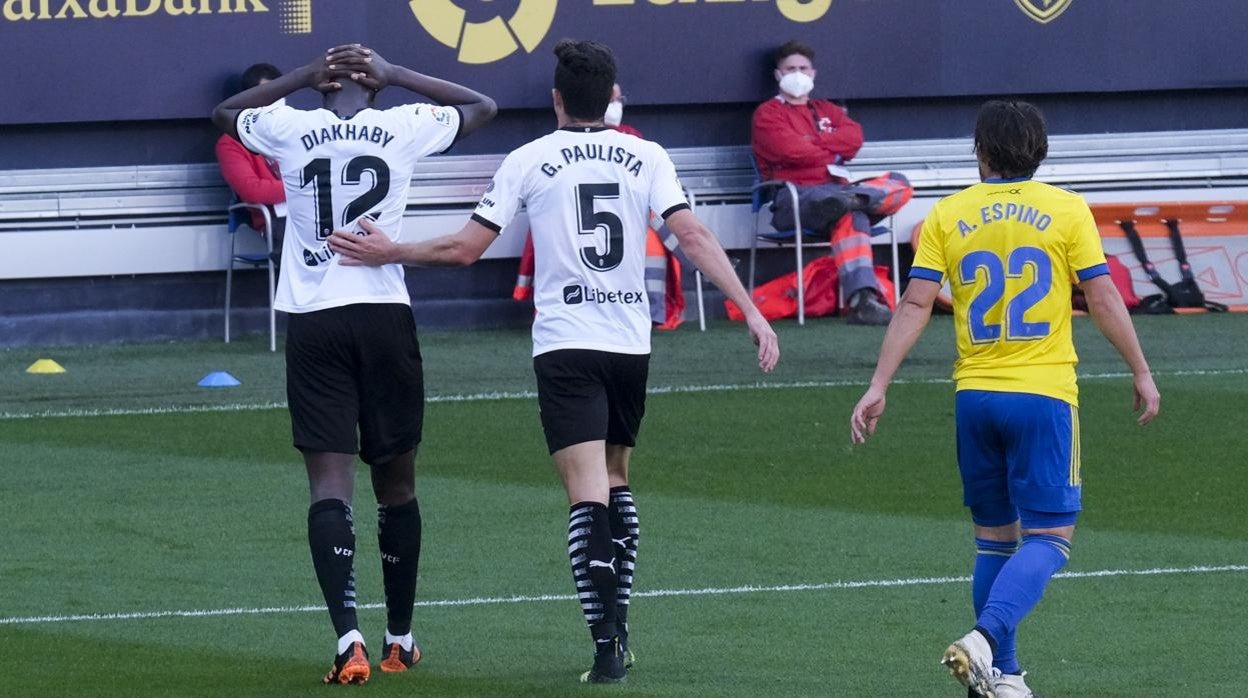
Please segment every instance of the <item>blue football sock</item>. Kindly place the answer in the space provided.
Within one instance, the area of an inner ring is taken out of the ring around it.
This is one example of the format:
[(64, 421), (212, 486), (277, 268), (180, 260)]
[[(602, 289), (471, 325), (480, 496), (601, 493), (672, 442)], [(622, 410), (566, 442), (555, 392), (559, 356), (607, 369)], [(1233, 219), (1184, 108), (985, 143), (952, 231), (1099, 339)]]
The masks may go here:
[[(981, 614), (988, 600), (990, 592), (1000, 572), (1018, 549), (1018, 541), (1002, 542), (976, 538), (976, 555), (972, 581), (972, 592), (974, 611), (977, 618)], [(993, 665), (1004, 673), (1019, 673), (1020, 669), (1016, 656), (1015, 632), (1011, 631), (1007, 634), (995, 639), (997, 643), (994, 653)]]
[(1013, 636), (1018, 625), (1040, 600), (1048, 582), (1067, 562), (1070, 552), (1070, 542), (1058, 536), (1045, 534), (1023, 535), (1022, 545), (1003, 567), (994, 582), (983, 609), (978, 615), (977, 625), (987, 631), (999, 646), (1004, 638)]

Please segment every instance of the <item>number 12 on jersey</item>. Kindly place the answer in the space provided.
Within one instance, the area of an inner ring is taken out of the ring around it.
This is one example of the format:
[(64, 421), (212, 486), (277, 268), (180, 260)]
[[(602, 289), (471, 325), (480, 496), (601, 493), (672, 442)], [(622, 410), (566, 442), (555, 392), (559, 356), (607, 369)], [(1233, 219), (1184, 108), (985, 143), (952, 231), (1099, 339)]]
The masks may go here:
[[(1024, 317), (1028, 311), (1047, 296), (1052, 286), (1052, 263), (1045, 251), (1034, 247), (1021, 247), (1012, 251), (1006, 260), (992, 252), (980, 250), (965, 254), (960, 265), (960, 282), (966, 286), (976, 286), (981, 269), (984, 276), (984, 283), (971, 301), (968, 311), (968, 325), (972, 344), (993, 343), (1002, 339), (1003, 329), (1006, 341), (1033, 341), (1049, 336), (1050, 322), (1027, 322)], [(1007, 301), (1002, 323), (986, 323), (986, 315), (1004, 299), (1007, 279), (1022, 279), (1028, 266), (1032, 268), (1033, 281)]]
[[(343, 186), (360, 185), (365, 173), (371, 173), (372, 183), (369, 189), (352, 201), (343, 212), (341, 225), (345, 226), (369, 212), (371, 208), (383, 202), (390, 188), (390, 170), (386, 161), (374, 156), (358, 156), (349, 161), (342, 169), (340, 179)], [(317, 158), (308, 163), (302, 170), (301, 189), (312, 185), (317, 214), (316, 228), (318, 241), (322, 241), (328, 238), (335, 228), (333, 199), (334, 187), (330, 158)]]

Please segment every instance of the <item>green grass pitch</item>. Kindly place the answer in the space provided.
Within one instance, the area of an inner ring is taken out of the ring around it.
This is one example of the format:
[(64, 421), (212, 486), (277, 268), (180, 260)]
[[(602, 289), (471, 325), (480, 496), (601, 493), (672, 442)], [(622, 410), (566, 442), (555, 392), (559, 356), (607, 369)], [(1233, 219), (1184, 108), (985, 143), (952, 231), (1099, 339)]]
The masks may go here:
[[(0, 695), (214, 696), (360, 694), (448, 696), (964, 696), (937, 663), (944, 646), (971, 624), (968, 576), (974, 552), (953, 458), (950, 318), (937, 317), (900, 375), (876, 439), (864, 446), (849, 446), (848, 415), (871, 371), (882, 332), (829, 320), (780, 325), (782, 364), (770, 377), (757, 374), (743, 328), (725, 323), (656, 335), (651, 380), (651, 396), (632, 475), (643, 527), (631, 633), (639, 662), (623, 687), (581, 687), (574, 681), (589, 662), (587, 633), (573, 600), (565, 549), (566, 503), (542, 443), (525, 332), (425, 333), (422, 337), (430, 398), (417, 478), (426, 530), (414, 627), (426, 657), (413, 673), (379, 676), (359, 690), (321, 687), (334, 641), (310, 567), (305, 534), (306, 482), (289, 437), (281, 360), (257, 337), (227, 346), (215, 342), (0, 351), (0, 657)], [(1248, 624), (1248, 476), (1244, 414), (1248, 414), (1248, 315), (1137, 318), (1163, 397), (1160, 421), (1141, 430), (1129, 411), (1130, 383), (1114, 353), (1085, 318), (1075, 321), (1080, 355), (1085, 506), (1070, 565), (1020, 632), (1020, 656), (1034, 688), (1048, 696), (1248, 695), (1244, 632)], [(363, 471), (357, 487), (357, 572), (363, 630), (375, 649), (384, 623), (371, 497)], [(244, 382), (237, 389), (200, 389), (194, 382), (213, 370), (228, 370)], [(27, 375), (24, 368), (40, 357), (54, 358), (69, 370), (63, 375)], [(201, 616), (156, 614), (192, 610), (220, 612)]]

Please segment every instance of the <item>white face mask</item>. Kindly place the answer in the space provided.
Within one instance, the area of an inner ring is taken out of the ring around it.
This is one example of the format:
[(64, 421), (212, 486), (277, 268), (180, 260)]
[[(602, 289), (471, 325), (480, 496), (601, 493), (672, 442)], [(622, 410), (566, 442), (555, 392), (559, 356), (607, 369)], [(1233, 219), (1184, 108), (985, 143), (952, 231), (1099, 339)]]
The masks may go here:
[(780, 89), (785, 93), (799, 99), (805, 97), (813, 90), (814, 84), (814, 79), (805, 73), (799, 71), (795, 71), (784, 75), (779, 82)]
[(604, 115), (604, 122), (607, 126), (616, 127), (622, 123), (622, 117), (624, 110), (624, 103), (617, 101), (612, 101), (609, 104)]

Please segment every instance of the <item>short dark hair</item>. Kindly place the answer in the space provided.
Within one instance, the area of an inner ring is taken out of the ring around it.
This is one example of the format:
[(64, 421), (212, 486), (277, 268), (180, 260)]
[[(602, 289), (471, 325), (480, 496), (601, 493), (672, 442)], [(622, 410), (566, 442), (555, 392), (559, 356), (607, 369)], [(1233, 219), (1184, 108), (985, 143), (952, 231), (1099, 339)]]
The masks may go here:
[(240, 80), (240, 91), (244, 91), (260, 84), (261, 80), (274, 80), (282, 75), (281, 71), (273, 65), (266, 63), (258, 63), (247, 68), (243, 73)]
[(1047, 155), (1048, 146), (1045, 120), (1039, 109), (1029, 102), (993, 100), (981, 105), (976, 124), (974, 138), (974, 152), (992, 171), (1008, 178), (1032, 176)]
[(799, 40), (793, 39), (778, 47), (774, 53), (774, 62), (776, 67), (791, 55), (800, 54), (804, 56), (813, 63), (815, 56), (814, 50), (807, 44)]
[(565, 39), (558, 42), (553, 50), (558, 60), (554, 78), (554, 86), (562, 97), (565, 112), (570, 116), (579, 119), (596, 120), (602, 118), (610, 101), (617, 75), (616, 62), (610, 49), (602, 43)]

